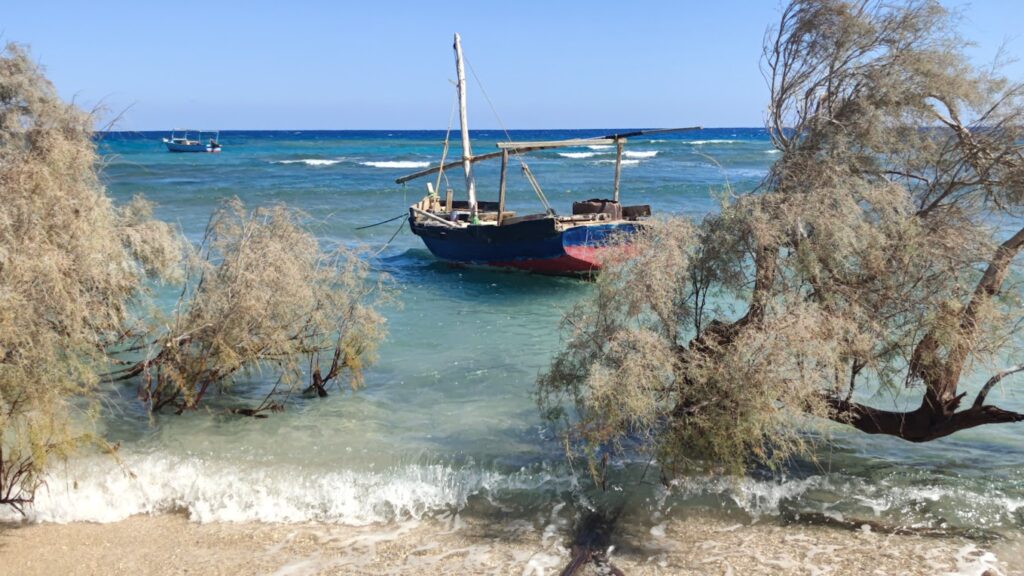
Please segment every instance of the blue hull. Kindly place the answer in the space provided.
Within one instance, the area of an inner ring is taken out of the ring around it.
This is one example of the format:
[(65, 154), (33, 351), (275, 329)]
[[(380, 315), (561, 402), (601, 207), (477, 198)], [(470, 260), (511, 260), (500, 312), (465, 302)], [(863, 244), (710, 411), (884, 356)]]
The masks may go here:
[(505, 226), (482, 225), (456, 229), (438, 226), (418, 224), (410, 217), (411, 230), (422, 238), (428, 249), (439, 259), (456, 264), (515, 268), (539, 273), (561, 275), (585, 275), (600, 269), (600, 254), (614, 235), (634, 233), (639, 226), (633, 222), (616, 222), (604, 224), (577, 225), (564, 230), (558, 230), (554, 219), (548, 218), (522, 222)]

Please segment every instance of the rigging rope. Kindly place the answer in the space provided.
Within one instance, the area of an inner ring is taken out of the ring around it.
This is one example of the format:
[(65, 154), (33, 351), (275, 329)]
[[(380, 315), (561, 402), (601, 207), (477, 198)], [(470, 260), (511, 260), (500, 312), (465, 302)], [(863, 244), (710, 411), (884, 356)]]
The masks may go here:
[(457, 91), (453, 100), (445, 140), (436, 183), (435, 190), (439, 196), (440, 184), (443, 176), (447, 187), (450, 187), (447, 176), (444, 172), (444, 167), (447, 154), (449, 147), (450, 135), (458, 96)]
[[(516, 159), (520, 164), (523, 172), (527, 178), (548, 214), (554, 216), (555, 212), (551, 207), (523, 157), (519, 152), (517, 148), (513, 146), (512, 150)], [(475, 71), (470, 61), (464, 58), (466, 63), (469, 68), (472, 75), (491, 110), (503, 131), (508, 142), (514, 143), (507, 128), (501, 119), (487, 92)]]
[(546, 213), (554, 217), (555, 213), (549, 203), (540, 186), (529, 167), (524, 163), (521, 168), (524, 175), (533, 188), (545, 209)]

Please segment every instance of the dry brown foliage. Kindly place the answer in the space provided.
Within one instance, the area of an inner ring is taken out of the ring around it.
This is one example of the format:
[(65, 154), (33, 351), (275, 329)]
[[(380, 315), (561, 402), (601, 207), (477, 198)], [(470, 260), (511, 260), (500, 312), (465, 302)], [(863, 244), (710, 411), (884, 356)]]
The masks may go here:
[[(61, 101), (53, 87), (20, 47), (10, 44), (0, 56), (0, 503), (24, 510), (43, 481), (47, 463), (85, 444), (104, 445), (91, 426), (99, 408), (97, 389), (103, 378), (140, 378), (139, 395), (153, 410), (172, 404), (179, 412), (196, 407), (212, 386), (226, 386), (234, 375), (248, 371), (272, 370), (280, 385), (295, 386), (305, 374), (317, 394), (347, 375), (354, 389), (361, 384), (361, 368), (373, 360), (375, 347), (384, 334), (383, 319), (372, 306), (389, 297), (355, 251), (340, 249), (325, 253), (302, 225), (302, 215), (280, 206), (247, 212), (239, 201), (230, 203), (212, 217), (202, 246), (191, 250), (169, 225), (152, 219), (152, 207), (138, 196), (123, 207), (114, 207), (97, 175), (98, 156), (92, 137), (93, 116)], [(168, 319), (148, 317), (151, 307), (142, 305), (147, 280), (183, 281), (181, 301)], [(238, 410), (249, 415), (280, 406), (269, 398), (261, 406)], [(142, 361), (117, 359), (142, 353)]]
[[(654, 450), (668, 474), (690, 462), (741, 471), (753, 461), (775, 466), (796, 454), (813, 455), (806, 427), (827, 419), (920, 443), (981, 424), (1022, 421), (1024, 416), (985, 403), (992, 386), (1024, 368), (999, 364), (1020, 357), (1020, 339), (1013, 334), (1022, 317), (1016, 258), (1024, 245), (1021, 214), (1024, 198), (1024, 87), (968, 62), (951, 16), (934, 0), (915, 0), (894, 4), (874, 1), (793, 0), (766, 37), (763, 68), (771, 95), (767, 125), (780, 157), (760, 189), (725, 201), (720, 213), (695, 224), (678, 219), (653, 225), (608, 267), (592, 300), (579, 306), (565, 318), (570, 330), (565, 346), (539, 384), (541, 407), (567, 424), (569, 447), (581, 446), (599, 477), (599, 464), (626, 441)], [(877, 391), (881, 386), (918, 395), (919, 408), (887, 411), (855, 400), (855, 392)], [(968, 408), (961, 408), (963, 375), (988, 367), (996, 372)]]
[(138, 293), (148, 272), (161, 273), (174, 269), (181, 247), (169, 226), (149, 220), (148, 206), (140, 199), (123, 209), (114, 208), (95, 172), (97, 157), (92, 138), (92, 116), (60, 100), (52, 86), (20, 46), (8, 45), (0, 55), (0, 312), (0, 501), (19, 508), (31, 500), (32, 494), (42, 480), (40, 474), (49, 459), (62, 457), (77, 445), (91, 440), (89, 422), (93, 404), (74, 401), (89, 397), (98, 382), (98, 373), (105, 365), (105, 347), (117, 342), (125, 332), (129, 304)]
[[(211, 389), (230, 385), (238, 374), (269, 370), (290, 391), (308, 378), (310, 391), (324, 396), (328, 385), (347, 375), (353, 390), (362, 384), (362, 367), (373, 360), (377, 344), (384, 335), (384, 320), (373, 307), (390, 294), (380, 281), (370, 281), (368, 265), (356, 252), (342, 248), (323, 253), (315, 237), (302, 227), (302, 215), (281, 205), (249, 211), (236, 199), (213, 215), (199, 250), (189, 259), (182, 297), (162, 334), (145, 346), (147, 357), (122, 370), (121, 379), (140, 376), (139, 397), (154, 411), (172, 405), (178, 413), (196, 408)], [(247, 415), (281, 407), (269, 398), (259, 407), (239, 410)]]

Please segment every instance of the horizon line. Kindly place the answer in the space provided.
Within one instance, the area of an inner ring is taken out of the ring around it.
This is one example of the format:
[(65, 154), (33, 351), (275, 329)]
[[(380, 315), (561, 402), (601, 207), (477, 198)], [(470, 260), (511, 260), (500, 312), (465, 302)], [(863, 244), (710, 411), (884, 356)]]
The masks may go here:
[[(296, 131), (309, 132), (400, 132), (423, 131), (447, 131), (447, 128), (228, 128), (226, 129), (202, 129), (203, 132), (229, 132), (252, 131), (275, 132), (292, 132)], [(571, 128), (516, 128), (508, 129), (507, 132), (526, 131), (558, 130), (571, 131), (616, 130), (630, 129), (632, 130), (659, 129), (651, 127), (620, 126), (615, 127), (603, 127)], [(167, 132), (172, 130), (172, 128), (163, 128), (161, 129), (133, 129), (111, 130), (95, 130), (94, 133), (118, 133)], [(692, 131), (731, 129), (768, 129), (764, 126), (706, 126)], [(505, 132), (505, 128), (471, 128), (469, 132), (478, 131), (488, 131)], [(173, 128), (176, 131), (184, 130), (184, 128)], [(198, 131), (198, 129), (188, 128), (189, 131)]]

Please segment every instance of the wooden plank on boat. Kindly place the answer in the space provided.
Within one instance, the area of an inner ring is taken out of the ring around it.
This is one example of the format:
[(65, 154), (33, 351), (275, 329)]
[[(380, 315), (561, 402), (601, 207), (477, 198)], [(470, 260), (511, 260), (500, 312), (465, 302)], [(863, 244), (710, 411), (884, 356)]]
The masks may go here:
[(576, 214), (569, 216), (558, 216), (558, 222), (577, 222), (600, 221), (611, 219), (611, 215), (603, 212), (596, 212), (594, 213)]
[(508, 150), (502, 150), (502, 157), (499, 186), (499, 200), (498, 217), (497, 221), (499, 226), (501, 227), (504, 213), (506, 190), (506, 175), (509, 157), (509, 153)]
[(611, 145), (615, 143), (615, 140), (602, 138), (591, 138), (587, 139), (574, 139), (550, 141), (501, 142), (497, 142), (497, 148), (502, 149), (518, 150), (520, 151), (543, 148), (574, 147), (600, 145)]
[(625, 139), (615, 139), (616, 147), (616, 154), (614, 175), (613, 196), (613, 200), (617, 202), (619, 201), (619, 195), (621, 171), (623, 150)]
[(440, 217), (415, 207), (410, 207), (410, 210), (414, 213), (432, 220), (453, 228), (461, 228), (462, 226), (444, 219)]
[(694, 126), (690, 127), (672, 128), (652, 129), (648, 129), (616, 134), (605, 135), (603, 138), (610, 139), (622, 139), (631, 137), (649, 135), (671, 133), (676, 132), (693, 131), (702, 130), (702, 126)]
[(632, 206), (622, 206), (622, 214), (623, 218), (634, 220), (643, 217), (648, 217), (652, 214), (650, 205), (636, 205)]

